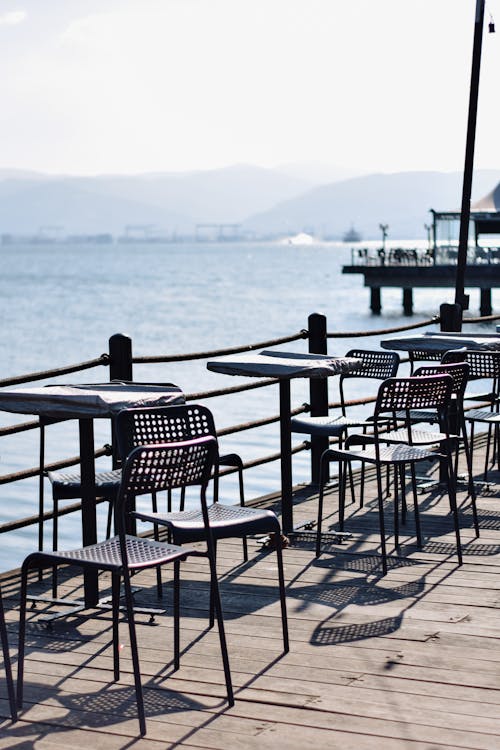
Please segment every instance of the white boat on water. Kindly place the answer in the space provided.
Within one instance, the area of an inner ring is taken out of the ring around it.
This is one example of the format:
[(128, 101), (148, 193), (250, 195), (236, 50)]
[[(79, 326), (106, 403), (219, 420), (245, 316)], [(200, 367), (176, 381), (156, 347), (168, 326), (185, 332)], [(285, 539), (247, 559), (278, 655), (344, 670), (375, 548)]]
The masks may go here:
[(282, 240), (282, 244), (299, 245), (310, 245), (314, 244), (317, 240), (313, 236), (305, 232), (301, 232), (297, 234), (286, 238)]

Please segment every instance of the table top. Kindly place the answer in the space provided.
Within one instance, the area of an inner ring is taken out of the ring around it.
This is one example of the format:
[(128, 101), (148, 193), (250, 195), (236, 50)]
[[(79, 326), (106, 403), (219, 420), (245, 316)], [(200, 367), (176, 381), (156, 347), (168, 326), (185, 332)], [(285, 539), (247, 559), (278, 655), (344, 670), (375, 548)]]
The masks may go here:
[(485, 334), (477, 335), (459, 332), (447, 333), (436, 333), (428, 332), (423, 334), (386, 339), (380, 342), (382, 348), (391, 350), (412, 351), (444, 352), (448, 350), (463, 348), (485, 351), (496, 351), (500, 350), (500, 335), (494, 334)]
[(329, 355), (309, 354), (263, 350), (264, 351), (237, 355), (207, 362), (207, 368), (212, 371), (225, 374), (258, 377), (275, 377), (283, 379), (288, 379), (300, 377), (313, 377), (322, 378), (354, 371), (361, 367), (361, 361), (355, 358), (337, 357)]
[(17, 413), (32, 414), (61, 419), (78, 418), (96, 418), (109, 417), (126, 408), (163, 406), (184, 403), (185, 399), (181, 389), (172, 384), (158, 385), (141, 384), (106, 383), (102, 384), (68, 385), (56, 385), (36, 387), (25, 387), (8, 390), (0, 388), (0, 410)]

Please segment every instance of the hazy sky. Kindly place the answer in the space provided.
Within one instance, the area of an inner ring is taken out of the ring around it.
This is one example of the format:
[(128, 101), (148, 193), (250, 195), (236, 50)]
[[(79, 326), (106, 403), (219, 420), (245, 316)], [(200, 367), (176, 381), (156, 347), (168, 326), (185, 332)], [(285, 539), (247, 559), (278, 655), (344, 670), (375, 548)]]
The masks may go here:
[[(321, 161), (368, 172), (425, 169), (462, 170), (476, 0), (0, 0), (0, 166), (56, 172), (91, 174), (202, 169), (242, 162), (270, 166), (288, 162)], [(498, 34), (484, 34), (475, 167), (500, 168), (499, 148), (500, 0), (489, 0), (487, 11), (496, 16)]]

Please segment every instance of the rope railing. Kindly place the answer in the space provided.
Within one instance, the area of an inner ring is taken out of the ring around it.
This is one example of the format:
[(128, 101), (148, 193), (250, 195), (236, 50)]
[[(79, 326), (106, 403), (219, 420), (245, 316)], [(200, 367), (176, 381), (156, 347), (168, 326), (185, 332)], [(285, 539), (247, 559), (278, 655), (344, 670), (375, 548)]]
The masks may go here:
[(336, 332), (327, 332), (327, 338), (352, 338), (383, 335), (407, 331), (429, 326), (440, 322), (440, 316), (434, 316), (433, 318), (417, 323), (386, 329), (382, 329), (366, 331)]
[(85, 370), (104, 365), (109, 365), (110, 359), (108, 354), (102, 354), (100, 357), (76, 364), (54, 369), (29, 373), (24, 375), (5, 379), (0, 379), (0, 387), (12, 386), (55, 377)]
[(215, 350), (184, 354), (166, 355), (160, 355), (136, 357), (132, 359), (133, 363), (141, 364), (164, 363), (188, 361), (203, 359), (208, 359), (227, 355), (247, 352), (304, 339), (308, 338), (308, 331), (303, 329), (299, 332), (292, 335), (252, 344)]
[[(131, 357), (129, 361), (135, 364), (148, 364), (182, 362), (215, 358), (227, 355), (244, 353), (301, 340), (314, 340), (314, 328), (311, 322), (311, 331), (304, 329), (291, 335), (250, 344), (213, 350), (182, 354)], [(103, 354), (94, 359), (67, 366), (0, 380), (0, 387), (13, 386), (40, 380), (45, 380), (102, 366), (111, 367), (110, 377), (117, 377), (111, 372), (121, 358)], [(244, 392), (279, 384), (278, 378), (267, 378), (223, 388), (187, 393), (186, 402), (207, 399)], [(367, 331), (327, 332), (325, 337), (334, 339), (382, 336), (423, 328), (440, 323), (440, 315), (425, 320), (402, 326)], [(217, 433), (220, 438), (278, 423), (280, 419), (279, 413), (219, 429)], [(40, 476), (40, 467), (33, 467), (24, 470), (0, 476), (0, 485)], [(0, 437), (40, 428), (40, 420), (35, 420), (0, 428)], [(15, 520), (0, 526), (0, 532), (22, 528), (39, 522), (39, 515)], [(44, 470), (54, 471), (78, 465), (81, 457), (73, 456), (45, 465)], [(244, 463), (243, 468), (247, 470), (279, 460), (280, 456), (279, 452), (256, 458)], [(489, 323), (500, 319), (500, 314), (463, 319), (465, 324)], [(355, 399), (346, 402), (346, 406), (364, 406), (375, 402), (374, 396)], [(77, 502), (60, 509), (59, 514), (65, 515), (81, 508), (81, 503)], [(292, 447), (292, 454), (311, 449), (310, 443), (306, 441)], [(295, 416), (312, 410), (308, 403), (291, 410), (291, 415)], [(105, 446), (95, 451), (95, 458), (111, 454), (110, 446)], [(341, 404), (337, 401), (327, 403), (329, 409), (339, 408)], [(237, 470), (229, 466), (220, 473), (229, 475)], [(53, 517), (53, 512), (45, 512), (43, 518), (48, 521)], [(405, 357), (401, 362), (409, 361)]]
[[(40, 474), (40, 467), (38, 466), (21, 471), (0, 476), (0, 485), (8, 484), (17, 481), (30, 478), (38, 477)], [(80, 457), (79, 455), (45, 465), (44, 470), (47, 471), (53, 471), (62, 469), (77, 465), (80, 463)], [(97, 450), (94, 453), (95, 458), (111, 455), (111, 447), (107, 445), (102, 448)]]
[(477, 317), (468, 317), (463, 319), (463, 323), (468, 323), (466, 324), (472, 323), (476, 324), (477, 323), (483, 323), (492, 322), (496, 320), (500, 320), (500, 314), (496, 315), (493, 315)]

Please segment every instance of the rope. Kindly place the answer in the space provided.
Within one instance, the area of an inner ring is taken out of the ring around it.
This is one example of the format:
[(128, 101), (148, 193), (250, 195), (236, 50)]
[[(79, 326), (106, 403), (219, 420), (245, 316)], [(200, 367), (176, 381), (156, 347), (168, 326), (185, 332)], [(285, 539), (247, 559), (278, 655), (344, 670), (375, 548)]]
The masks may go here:
[(35, 372), (20, 376), (0, 380), (0, 387), (16, 385), (49, 378), (93, 368), (102, 365), (109, 365), (109, 354), (103, 354), (98, 358), (77, 364), (50, 370)]
[(496, 320), (500, 320), (500, 315), (489, 315), (491, 316), (474, 317), (468, 318), (468, 317), (463, 319), (463, 323), (476, 323), (491, 322)]
[(277, 379), (267, 379), (251, 383), (215, 390), (205, 391), (194, 393), (185, 394), (186, 401), (196, 401), (233, 393), (237, 393), (267, 386), (276, 384), (280, 381)]
[(307, 338), (309, 332), (304, 329), (294, 335), (253, 344), (216, 350), (186, 354), (168, 355), (161, 355), (137, 357), (133, 357), (132, 361), (137, 364), (158, 363), (164, 363), (207, 359), (231, 354), (242, 353), (262, 348), (266, 348)]
[(379, 335), (383, 335), (411, 330), (439, 323), (441, 318), (437, 315), (432, 318), (421, 322), (395, 328), (374, 330), (370, 331), (341, 332), (327, 333), (327, 338), (352, 338)]
[[(0, 485), (7, 484), (20, 480), (39, 476), (40, 472), (40, 467), (34, 467), (32, 468), (18, 472), (0, 476)], [(80, 456), (75, 456), (70, 458), (45, 465), (45, 471), (53, 471), (66, 468), (80, 464)], [(109, 447), (105, 447), (94, 452), (95, 458), (111, 455)]]

